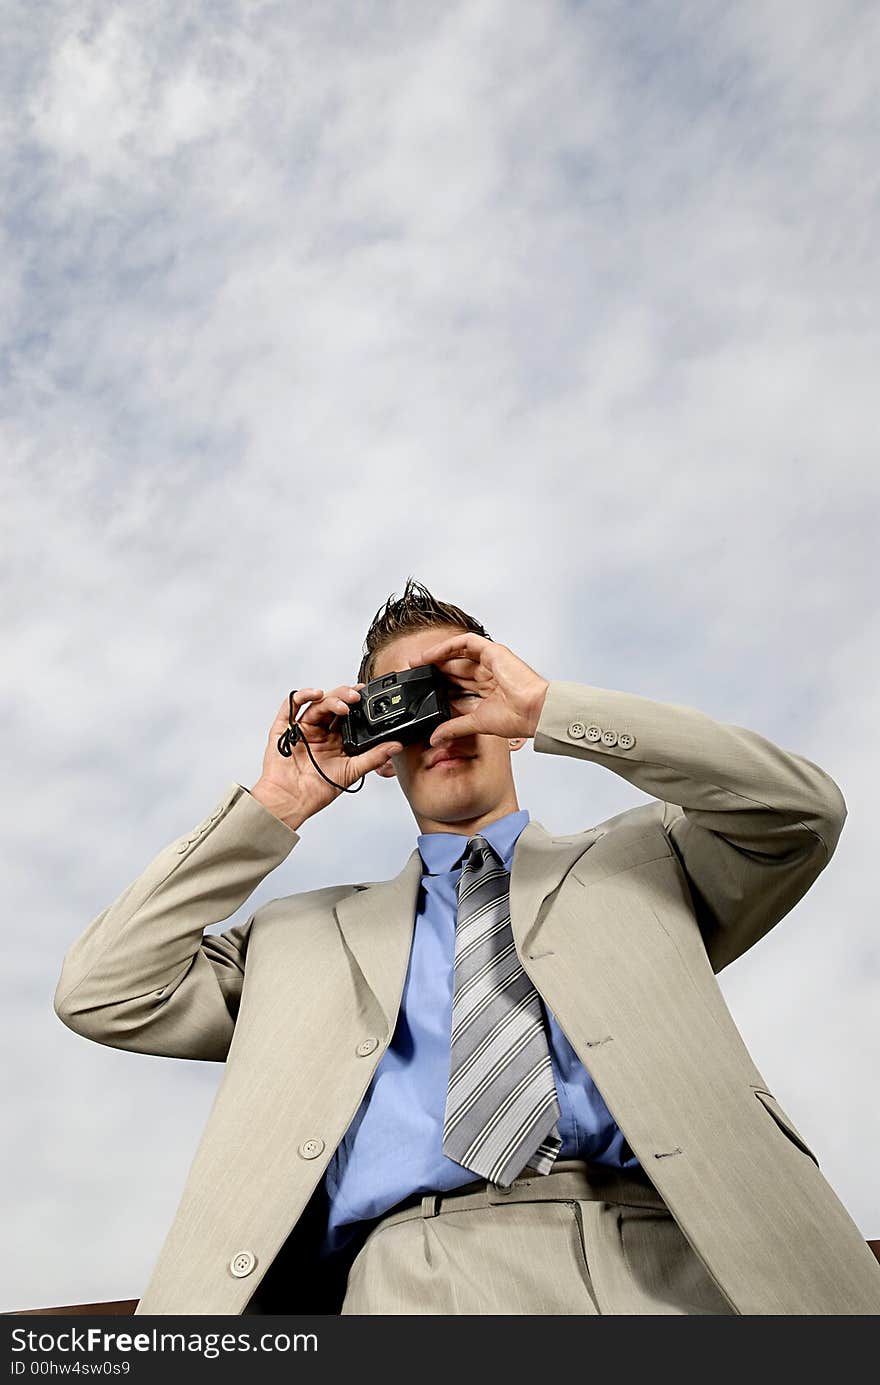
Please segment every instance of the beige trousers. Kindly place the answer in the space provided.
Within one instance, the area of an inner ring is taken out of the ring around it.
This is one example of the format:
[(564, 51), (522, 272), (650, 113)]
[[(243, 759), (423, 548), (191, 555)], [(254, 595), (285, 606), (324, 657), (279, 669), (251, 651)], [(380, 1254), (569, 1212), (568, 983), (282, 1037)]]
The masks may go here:
[(527, 1168), (508, 1191), (480, 1179), (450, 1193), (430, 1195), (387, 1215), (372, 1229), (351, 1266), (342, 1315), (636, 1315), (735, 1314), (734, 1309), (718, 1288), (642, 1170), (623, 1170), (577, 1161), (560, 1161), (548, 1176)]

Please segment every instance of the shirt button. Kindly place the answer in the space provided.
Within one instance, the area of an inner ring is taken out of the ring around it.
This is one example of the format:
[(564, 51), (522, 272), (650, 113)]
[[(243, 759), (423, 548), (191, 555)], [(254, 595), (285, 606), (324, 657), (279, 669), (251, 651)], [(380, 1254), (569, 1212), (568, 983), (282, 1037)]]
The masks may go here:
[(602, 729), (596, 724), (589, 724), (586, 728), (585, 736), (588, 741), (593, 742), (599, 741), (602, 736)]
[(367, 1056), (374, 1052), (378, 1045), (378, 1039), (371, 1037), (363, 1040), (357, 1045), (356, 1052), (358, 1056)]
[(243, 1251), (237, 1253), (232, 1259), (229, 1264), (229, 1269), (232, 1275), (237, 1278), (242, 1278), (248, 1275), (254, 1268), (256, 1264), (256, 1257), (251, 1251)]
[(573, 721), (568, 728), (568, 733), (572, 738), (579, 739), (584, 737), (586, 728), (582, 722), (578, 721)]
[(618, 739), (618, 733), (613, 730), (607, 730), (603, 732), (601, 739), (603, 744), (610, 747), (617, 745)]
[(618, 735), (618, 747), (624, 749), (630, 749), (635, 743), (635, 738), (631, 733), (623, 732)]
[(320, 1139), (311, 1139), (302, 1143), (298, 1148), (299, 1155), (305, 1159), (312, 1159), (321, 1154), (325, 1147), (324, 1141)]

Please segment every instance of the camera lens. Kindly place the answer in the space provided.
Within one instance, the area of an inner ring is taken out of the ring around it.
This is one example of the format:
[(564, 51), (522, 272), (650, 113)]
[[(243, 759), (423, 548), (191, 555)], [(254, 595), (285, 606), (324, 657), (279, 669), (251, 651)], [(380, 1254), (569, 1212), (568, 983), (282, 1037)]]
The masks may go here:
[(391, 708), (391, 703), (389, 697), (378, 697), (373, 704), (373, 710), (375, 715), (382, 716), (389, 712)]

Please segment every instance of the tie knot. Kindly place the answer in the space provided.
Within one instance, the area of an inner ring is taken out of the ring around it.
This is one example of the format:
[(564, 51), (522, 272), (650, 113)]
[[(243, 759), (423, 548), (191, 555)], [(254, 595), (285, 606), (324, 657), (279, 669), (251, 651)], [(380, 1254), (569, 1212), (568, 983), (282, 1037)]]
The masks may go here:
[(493, 849), (487, 839), (481, 835), (476, 835), (469, 840), (464, 859), (473, 868), (479, 868), (493, 853)]

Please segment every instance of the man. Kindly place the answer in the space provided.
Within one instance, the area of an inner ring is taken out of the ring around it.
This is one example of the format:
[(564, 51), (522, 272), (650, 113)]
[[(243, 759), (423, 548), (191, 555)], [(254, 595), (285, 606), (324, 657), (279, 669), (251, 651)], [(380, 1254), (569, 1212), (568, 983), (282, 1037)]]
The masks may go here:
[[(56, 995), (56, 1013), (76, 1032), (121, 1049), (226, 1062), (226, 1069), (174, 1221), (137, 1311), (143, 1314), (307, 1312), (387, 1314), (870, 1314), (880, 1311), (880, 1267), (804, 1141), (756, 1068), (727, 1009), (714, 975), (762, 937), (804, 894), (832, 855), (847, 812), (838, 787), (817, 765), (741, 727), (719, 724), (697, 711), (625, 693), (546, 679), (469, 616), (411, 581), (372, 621), (356, 686), (299, 689), (293, 699), (304, 738), (287, 759), (277, 749), (289, 712), (286, 698), (270, 731), (261, 775), (250, 791), (236, 783), (201, 825), (166, 849), (68, 951)], [(394, 880), (327, 887), (272, 901), (220, 936), (203, 929), (230, 916), (299, 841), (302, 825), (370, 771), (399, 781), (420, 830), (417, 847)], [(536, 751), (586, 760), (619, 774), (655, 799), (571, 836), (554, 837), (518, 807), (510, 756), (531, 739)], [(373, 676), (433, 662), (449, 681), (453, 714), (424, 744), (387, 743), (357, 757), (344, 756), (338, 724)]]

